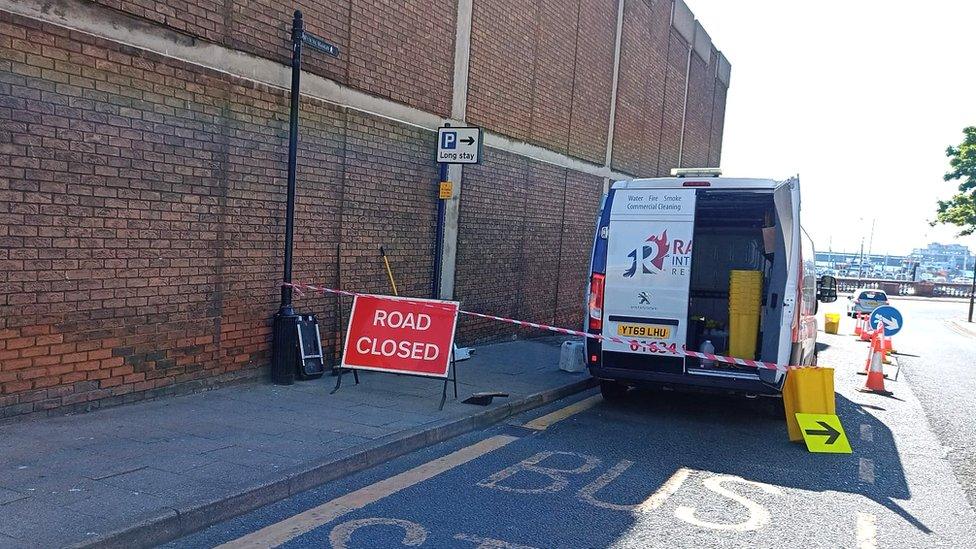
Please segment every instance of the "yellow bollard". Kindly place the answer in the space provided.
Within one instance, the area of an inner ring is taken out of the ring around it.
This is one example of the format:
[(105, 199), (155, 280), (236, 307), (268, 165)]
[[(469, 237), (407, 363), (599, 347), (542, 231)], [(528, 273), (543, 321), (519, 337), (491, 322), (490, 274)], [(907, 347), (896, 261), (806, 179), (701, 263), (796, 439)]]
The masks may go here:
[(810, 367), (795, 367), (789, 369), (783, 388), (783, 395), (789, 439), (794, 442), (803, 440), (802, 434), (795, 413), (825, 414), (836, 415), (836, 406), (833, 379), (834, 368)]
[(825, 313), (824, 318), (825, 318), (824, 331), (830, 334), (837, 334), (839, 330), (840, 318), (840, 314), (836, 313)]

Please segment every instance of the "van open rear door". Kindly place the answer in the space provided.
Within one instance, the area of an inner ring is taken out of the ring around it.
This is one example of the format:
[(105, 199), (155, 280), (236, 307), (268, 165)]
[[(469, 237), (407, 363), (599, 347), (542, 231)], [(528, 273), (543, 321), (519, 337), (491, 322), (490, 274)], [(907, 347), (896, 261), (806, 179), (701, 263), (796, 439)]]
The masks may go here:
[(609, 227), (604, 310), (604, 334), (645, 341), (648, 347), (638, 348), (631, 344), (604, 341), (603, 353), (621, 353), (660, 354), (663, 358), (658, 363), (674, 373), (684, 373), (684, 358), (670, 354), (681, 350), (686, 341), (692, 241), (695, 217), (695, 189), (617, 189), (612, 204)]
[(800, 251), (801, 247), (800, 210), (800, 181), (796, 178), (792, 178), (776, 189), (774, 195), (777, 218), (777, 225), (785, 247), (785, 283), (782, 297), (768, 301), (766, 314), (772, 314), (780, 317), (777, 357), (777, 362), (782, 364), (789, 363), (792, 351), (793, 335), (797, 320), (798, 292), (800, 281)]

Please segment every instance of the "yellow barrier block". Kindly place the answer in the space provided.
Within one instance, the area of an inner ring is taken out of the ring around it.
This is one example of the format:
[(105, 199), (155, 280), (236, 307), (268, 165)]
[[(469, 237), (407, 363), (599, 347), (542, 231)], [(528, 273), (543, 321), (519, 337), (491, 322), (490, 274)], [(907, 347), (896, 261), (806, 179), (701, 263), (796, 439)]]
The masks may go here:
[(837, 334), (839, 330), (840, 320), (840, 314), (836, 313), (825, 313), (824, 317), (825, 321), (824, 329), (826, 333), (833, 334)]
[(804, 439), (796, 417), (795, 413), (836, 415), (836, 406), (833, 380), (834, 368), (808, 367), (801, 367), (789, 369), (783, 388), (783, 396), (789, 439), (794, 442)]

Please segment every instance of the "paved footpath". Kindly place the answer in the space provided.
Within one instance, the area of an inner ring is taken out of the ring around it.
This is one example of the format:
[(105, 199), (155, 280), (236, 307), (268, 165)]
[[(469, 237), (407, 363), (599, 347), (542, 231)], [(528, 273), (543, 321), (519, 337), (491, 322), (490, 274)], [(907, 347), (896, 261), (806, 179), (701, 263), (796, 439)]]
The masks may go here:
[(850, 336), (821, 334), (821, 364), (835, 367), (838, 412), (855, 452), (850, 455), (810, 454), (801, 444), (788, 442), (783, 418), (769, 416), (768, 407), (739, 398), (633, 390), (625, 403), (606, 403), (594, 391), (568, 398), (514, 418), (501, 425), (474, 432), (300, 494), (171, 543), (172, 548), (236, 547), (336, 548), (413, 547), (432, 548), (675, 547), (946, 548), (976, 547), (976, 518), (906, 376), (886, 382), (892, 397), (855, 392), (865, 379), (855, 373), (862, 368), (867, 347)]
[[(459, 401), (449, 398), (443, 411), (437, 411), (442, 387), (441, 381), (371, 373), (361, 374), (362, 384), (354, 386), (352, 375), (344, 375), (342, 389), (333, 396), (334, 376), (284, 387), (263, 384), (229, 387), (204, 393), (95, 411), (91, 413), (0, 425), (0, 547), (48, 547), (106, 542), (123, 547), (147, 545), (167, 540), (409, 452), (486, 425), (591, 386), (587, 375), (558, 371), (559, 339), (548, 338), (478, 347), (473, 358), (459, 363)], [(489, 390), (510, 393), (510, 398), (497, 398), (488, 408), (459, 402), (472, 393)]]

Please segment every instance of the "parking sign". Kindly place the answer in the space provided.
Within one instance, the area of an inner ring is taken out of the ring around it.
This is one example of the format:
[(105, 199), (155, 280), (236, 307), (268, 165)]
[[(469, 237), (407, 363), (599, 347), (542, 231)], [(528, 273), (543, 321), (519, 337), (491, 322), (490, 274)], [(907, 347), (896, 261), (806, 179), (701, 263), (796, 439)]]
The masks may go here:
[(473, 164), (480, 163), (482, 146), (482, 135), (481, 128), (475, 127), (454, 127), (446, 126), (438, 129), (437, 163), (460, 164)]

